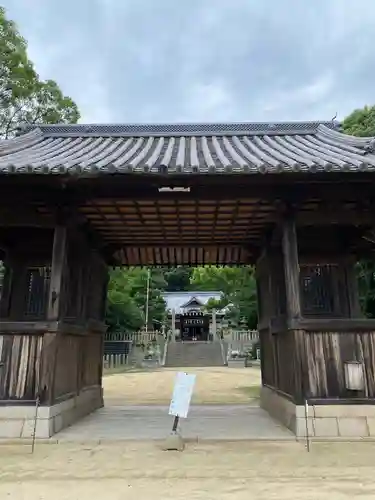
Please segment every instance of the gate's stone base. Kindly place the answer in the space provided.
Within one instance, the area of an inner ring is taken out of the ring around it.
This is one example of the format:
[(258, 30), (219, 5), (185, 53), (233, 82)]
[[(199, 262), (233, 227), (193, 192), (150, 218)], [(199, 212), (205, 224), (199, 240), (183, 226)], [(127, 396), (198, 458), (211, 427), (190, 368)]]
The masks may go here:
[[(103, 407), (103, 395), (101, 387), (91, 387), (84, 390), (78, 395), (51, 406), (41, 406), (38, 410), (38, 416), (36, 428), (36, 438), (48, 438), (63, 429), (69, 426), (79, 419), (99, 408)], [(0, 406), (0, 439), (31, 438), (34, 432), (35, 416), (36, 411), (35, 406), (27, 405), (8, 405), (6, 406)]]
[[(375, 438), (375, 405), (337, 404), (333, 405), (321, 405), (309, 406), (308, 413), (308, 431), (310, 437), (323, 438), (333, 438), (337, 437), (346, 438)], [(267, 387), (262, 387), (260, 402), (261, 407), (265, 410), (275, 419), (282, 423), (298, 437), (306, 437), (306, 432), (305, 407), (302, 405), (296, 405), (292, 402), (271, 389)]]

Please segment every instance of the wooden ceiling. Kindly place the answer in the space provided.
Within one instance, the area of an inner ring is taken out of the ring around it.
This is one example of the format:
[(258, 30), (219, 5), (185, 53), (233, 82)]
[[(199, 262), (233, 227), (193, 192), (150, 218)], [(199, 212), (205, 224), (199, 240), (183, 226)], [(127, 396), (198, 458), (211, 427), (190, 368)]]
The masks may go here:
[(274, 208), (260, 199), (224, 200), (207, 200), (179, 199), (163, 200), (120, 200), (106, 199), (92, 200), (78, 209), (85, 216), (91, 227), (95, 229), (107, 244), (121, 247), (117, 255), (124, 264), (128, 265), (229, 264), (248, 264), (254, 245), (260, 241), (265, 225), (274, 215)]
[[(4, 178), (0, 187), (0, 248), (13, 245), (20, 228), (55, 227), (58, 220), (84, 232), (92, 239), (92, 245), (99, 249), (108, 262), (115, 261), (124, 265), (186, 265), (219, 264), (240, 265), (254, 263), (264, 245), (265, 237), (276, 228), (286, 206), (295, 212), (297, 226), (307, 227), (310, 235), (312, 226), (318, 228), (312, 242), (325, 248), (326, 242), (320, 227), (333, 225), (344, 246), (360, 236), (348, 234), (348, 228), (370, 229), (374, 227), (375, 201), (375, 185), (366, 178), (357, 183), (345, 183), (338, 179), (333, 182), (304, 182), (290, 174), (289, 178), (263, 176), (255, 182), (254, 178), (233, 176), (200, 178), (199, 182), (190, 177), (186, 192), (160, 192), (161, 182), (132, 181), (133, 177), (105, 177), (98, 179), (70, 179), (56, 184), (55, 177), (42, 177), (46, 185), (38, 178), (18, 176), (16, 184), (11, 178)], [(186, 180), (171, 185), (187, 187)], [(13, 227), (17, 235), (10, 235), (9, 230)], [(303, 234), (302, 241), (308, 241), (308, 234)], [(328, 228), (328, 236), (334, 234)]]

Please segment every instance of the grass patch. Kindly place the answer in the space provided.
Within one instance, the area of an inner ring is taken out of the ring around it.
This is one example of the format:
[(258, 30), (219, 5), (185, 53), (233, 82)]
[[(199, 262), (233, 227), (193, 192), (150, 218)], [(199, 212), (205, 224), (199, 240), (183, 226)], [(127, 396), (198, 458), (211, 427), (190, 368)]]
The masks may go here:
[(260, 394), (261, 386), (244, 386), (238, 388), (240, 392), (241, 392), (247, 396), (252, 399), (256, 399), (260, 398)]

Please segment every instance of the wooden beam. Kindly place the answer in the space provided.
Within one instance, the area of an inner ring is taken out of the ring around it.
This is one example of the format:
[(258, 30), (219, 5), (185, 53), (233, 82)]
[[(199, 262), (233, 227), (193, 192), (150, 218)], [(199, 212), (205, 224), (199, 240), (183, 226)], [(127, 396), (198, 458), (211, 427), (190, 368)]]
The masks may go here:
[(100, 234), (92, 225), (82, 213), (80, 213), (75, 203), (69, 204), (67, 201), (65, 204), (57, 209), (58, 218), (69, 228), (73, 228), (85, 236), (87, 242), (90, 246), (98, 251), (104, 258), (108, 265), (115, 265), (119, 264), (114, 255), (113, 245), (105, 241)]
[(344, 208), (340, 209), (332, 210), (329, 205), (326, 207), (322, 207), (312, 211), (300, 211), (296, 213), (295, 220), (297, 226), (325, 226), (334, 225), (357, 226), (364, 226), (371, 227), (375, 225), (375, 211), (371, 211), (349, 210)]
[(375, 319), (361, 318), (319, 318), (309, 319), (302, 318), (288, 321), (288, 329), (293, 330), (299, 330), (317, 332), (325, 332), (330, 333), (335, 332), (344, 334), (347, 332), (370, 332), (375, 330)]
[(282, 226), (282, 244), (284, 267), (288, 316), (291, 319), (296, 319), (301, 317), (301, 300), (300, 295), (299, 272), (298, 250), (297, 241), (296, 229), (294, 217), (292, 217), (289, 213), (284, 219)]
[(0, 320), (0, 332), (5, 334), (6, 333), (32, 335), (44, 334), (49, 333), (54, 334), (58, 333), (67, 334), (83, 334), (87, 335), (87, 332), (92, 332), (100, 334), (104, 333), (107, 329), (107, 325), (97, 320), (88, 319), (84, 324), (69, 323), (68, 321), (22, 321), (16, 321)]
[[(193, 178), (186, 176), (182, 179), (173, 182), (177, 185), (183, 185), (190, 188), (190, 192), (168, 192), (160, 193), (158, 188), (164, 185), (172, 185), (173, 181), (169, 179), (159, 180), (155, 178), (149, 179), (142, 177), (143, 183), (125, 184), (121, 178), (101, 178), (101, 182), (90, 182), (80, 191), (86, 200), (98, 198), (140, 200), (144, 199), (153, 200), (200, 200), (249, 199), (274, 201), (278, 199), (298, 202), (309, 197), (321, 197), (328, 200), (337, 199), (361, 199), (366, 194), (369, 198), (375, 196), (375, 186), (373, 182), (360, 182), (355, 180), (360, 178), (353, 176), (345, 184), (341, 177), (340, 182), (331, 181), (319, 182), (317, 178), (307, 181), (305, 176), (301, 176), (299, 180), (287, 176), (257, 176), (245, 175), (243, 176), (229, 176), (224, 180), (222, 176), (219, 182), (215, 182), (215, 176)], [(76, 190), (77, 200), (80, 193)]]
[(159, 240), (149, 239), (151, 240), (145, 240), (129, 242), (119, 242), (118, 247), (114, 247), (115, 250), (141, 248), (159, 248), (157, 249), (166, 248), (204, 248), (209, 250), (213, 250), (221, 246), (243, 249), (249, 252), (259, 252), (261, 246), (252, 245), (245, 241), (226, 241), (223, 239), (216, 241), (211, 239), (185, 240), (179, 241), (175, 240), (163, 241), (159, 242)]
[(59, 223), (63, 225), (67, 228), (75, 227), (82, 231), (86, 235), (93, 246), (104, 253), (107, 259), (111, 259), (112, 255), (110, 251), (108, 243), (104, 242), (97, 231), (91, 225), (85, 216), (76, 209), (74, 205), (69, 205), (66, 201), (64, 205), (58, 204), (53, 204), (48, 198), (46, 207), (51, 213), (51, 215), (39, 213), (32, 205), (21, 208), (13, 206), (4, 206), (0, 208), (0, 227), (28, 227), (53, 228)]
[(56, 332), (58, 328), (58, 322), (50, 321), (52, 322), (44, 321), (5, 321), (1, 320), (0, 323), (0, 333), (23, 334), (27, 334), (31, 335), (42, 334), (49, 332)]
[(1, 208), (0, 211), (0, 227), (25, 227), (48, 228), (52, 228), (55, 226), (56, 222), (54, 218), (46, 214), (39, 213), (31, 207), (25, 207), (24, 210), (7, 209)]
[(49, 295), (48, 299), (47, 318), (50, 321), (55, 321), (59, 319), (62, 295), (62, 285), (63, 275), (66, 263), (67, 239), (67, 229), (63, 226), (58, 226), (55, 228), (52, 255), (52, 260)]
[(345, 181), (342, 177), (328, 182), (319, 181), (317, 176), (307, 181), (306, 174), (297, 179), (289, 174), (285, 176), (264, 175), (258, 176), (247, 175), (241, 176), (230, 176), (225, 179), (221, 175), (219, 180), (213, 176), (199, 176), (195, 178), (185, 176), (174, 183), (189, 186), (191, 192), (167, 193), (160, 193), (158, 189), (163, 184), (171, 185), (172, 179), (165, 179), (161, 180), (154, 177), (139, 176), (137, 182), (130, 182), (132, 176), (124, 176), (92, 178), (79, 184), (73, 177), (64, 189), (56, 184), (54, 188), (37, 184), (30, 190), (30, 183), (20, 184), (9, 183), (9, 187), (3, 183), (0, 192), (1, 203), (12, 203), (16, 205), (15, 198), (27, 201), (37, 201), (54, 204), (57, 199), (68, 200), (76, 204), (84, 203), (92, 199), (143, 200), (191, 200), (225, 200), (248, 199), (273, 201), (278, 199), (292, 201), (314, 198), (344, 200), (367, 199), (375, 198), (375, 183), (358, 179), (361, 177), (355, 174)]

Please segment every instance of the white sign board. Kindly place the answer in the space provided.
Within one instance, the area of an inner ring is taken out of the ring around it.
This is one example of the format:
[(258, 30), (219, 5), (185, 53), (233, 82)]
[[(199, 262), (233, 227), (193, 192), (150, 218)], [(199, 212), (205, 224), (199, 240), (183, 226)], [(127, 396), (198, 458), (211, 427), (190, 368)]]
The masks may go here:
[(189, 374), (182, 372), (178, 372), (176, 376), (174, 388), (169, 410), (169, 415), (177, 416), (183, 418), (187, 418), (188, 413), (191, 399), (195, 382), (196, 376), (195, 374)]

